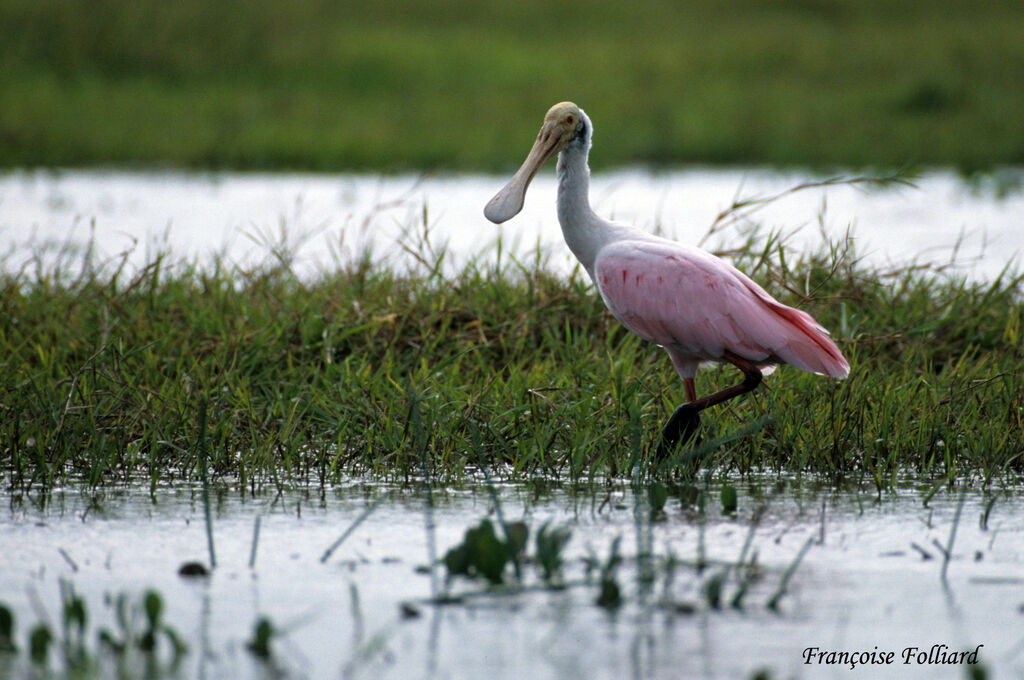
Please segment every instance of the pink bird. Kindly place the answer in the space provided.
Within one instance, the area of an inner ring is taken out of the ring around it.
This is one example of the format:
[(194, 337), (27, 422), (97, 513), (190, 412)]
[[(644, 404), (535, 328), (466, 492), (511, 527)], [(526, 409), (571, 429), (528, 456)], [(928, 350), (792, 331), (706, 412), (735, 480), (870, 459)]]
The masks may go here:
[[(596, 215), (590, 206), (588, 157), (594, 127), (584, 111), (569, 101), (552, 106), (523, 165), (486, 206), (483, 214), (494, 223), (506, 222), (521, 211), (529, 184), (542, 165), (557, 152), (557, 211), (566, 244), (586, 270), (611, 313), (633, 333), (666, 349), (683, 383), (687, 402), (677, 409), (663, 429), (658, 454), (662, 458), (696, 433), (701, 410), (754, 390), (776, 364), (788, 364), (806, 371), (841, 379), (848, 375), (850, 366), (825, 329), (808, 314), (780, 303), (742, 272), (704, 250), (661, 238), (636, 228), (609, 222)], [(706, 362), (728, 362), (744, 373), (740, 383), (698, 399), (694, 383), (697, 367)]]

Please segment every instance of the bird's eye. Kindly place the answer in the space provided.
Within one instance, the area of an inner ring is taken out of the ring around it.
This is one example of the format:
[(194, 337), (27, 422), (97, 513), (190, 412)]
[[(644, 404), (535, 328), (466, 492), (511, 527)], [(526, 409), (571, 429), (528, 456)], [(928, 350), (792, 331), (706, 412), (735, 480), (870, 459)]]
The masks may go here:
[(565, 120), (568, 125), (573, 125), (575, 124), (575, 120), (574, 116), (571, 114), (567, 116)]

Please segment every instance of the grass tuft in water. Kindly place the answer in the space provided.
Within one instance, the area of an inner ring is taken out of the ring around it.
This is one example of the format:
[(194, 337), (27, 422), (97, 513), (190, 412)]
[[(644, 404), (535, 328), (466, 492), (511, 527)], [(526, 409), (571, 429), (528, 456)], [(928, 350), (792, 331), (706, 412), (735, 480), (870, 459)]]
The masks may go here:
[[(124, 593), (106, 597), (107, 604), (113, 607), (117, 629), (101, 628), (95, 634), (95, 645), (90, 642), (93, 636), (90, 630), (88, 611), (85, 599), (77, 594), (71, 582), (60, 580), (61, 624), (60, 639), (56, 638), (45, 618), (30, 629), (28, 636), (28, 660), (48, 677), (140, 677), (139, 673), (144, 667), (146, 677), (171, 677), (178, 674), (180, 662), (189, 651), (180, 634), (163, 620), (163, 596), (155, 590), (147, 590), (137, 602)], [(16, 655), (19, 649), (14, 644), (13, 617), (7, 632), (9, 645), (0, 652)], [(54, 642), (58, 643), (59, 666), (52, 672), (43, 670), (50, 665), (50, 650)], [(0, 602), (0, 636), (4, 631), (3, 612), (10, 612), (9, 608)], [(161, 654), (162, 639), (168, 651)], [(137, 628), (140, 617), (143, 621), (142, 629)]]
[[(453, 272), (437, 265), (443, 251), (423, 256), (424, 264), (402, 272), (362, 257), (307, 279), (294, 274), (286, 251), (256, 268), (230, 267), (220, 260), (205, 268), (160, 252), (136, 272), (120, 259), (43, 264), (0, 275), (0, 461), (7, 486), (22, 491), (51, 488), (72, 479), (99, 486), (144, 477), (154, 484), (199, 478), (205, 459), (211, 485), (224, 478), (251, 488), (334, 484), (360, 473), (400, 482), (428, 474), (436, 484), (458, 483), (485, 467), (501, 478), (562, 478), (579, 484), (633, 473), (634, 465), (649, 466), (647, 455), (665, 419), (683, 398), (681, 385), (663, 352), (630, 334), (612, 318), (580, 271), (567, 278), (549, 271), (541, 257), (470, 261)], [(763, 230), (747, 225), (724, 254), (784, 302), (807, 310), (829, 328), (853, 366), (850, 378), (837, 382), (783, 366), (750, 396), (708, 411), (702, 421), (704, 445), (650, 471), (660, 478), (703, 468), (720, 472), (791, 471), (861, 482), (883, 491), (908, 474), (949, 486), (964, 478), (983, 484), (1015, 482), (1024, 468), (1024, 294), (1024, 276), (1008, 271), (991, 282), (967, 281), (950, 265), (873, 269), (857, 258), (850, 238), (823, 241), (817, 253), (794, 254), (780, 234)], [(701, 394), (735, 381), (728, 368), (711, 368), (697, 378)], [(202, 448), (194, 445), (196, 395), (208, 396)]]

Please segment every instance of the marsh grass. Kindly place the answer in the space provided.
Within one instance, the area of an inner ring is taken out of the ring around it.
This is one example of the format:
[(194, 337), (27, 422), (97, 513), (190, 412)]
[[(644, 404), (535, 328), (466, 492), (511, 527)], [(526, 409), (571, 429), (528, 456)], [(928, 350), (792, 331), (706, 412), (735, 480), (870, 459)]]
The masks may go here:
[[(245, 487), (326, 486), (360, 473), (398, 481), (427, 477), (444, 486), (486, 467), (499, 478), (591, 480), (636, 475), (637, 465), (662, 478), (703, 468), (720, 472), (794, 471), (865, 482), (882, 491), (907, 474), (941, 483), (1013, 481), (1024, 466), (1024, 302), (1021, 275), (1008, 271), (993, 281), (977, 282), (958, 275), (955, 266), (915, 264), (884, 271), (860, 262), (849, 238), (823, 241), (817, 253), (792, 253), (784, 234), (763, 231), (749, 214), (726, 255), (780, 299), (810, 312), (831, 330), (853, 367), (849, 380), (833, 381), (782, 366), (756, 393), (706, 413), (701, 454), (684, 448), (667, 464), (647, 468), (655, 435), (683, 394), (664, 352), (635, 338), (611, 317), (579, 270), (568, 278), (551, 272), (540, 256), (471, 261), (448, 274), (442, 248), (421, 253), (420, 264), (401, 271), (358, 256), (312, 278), (295, 275), (286, 248), (252, 269), (177, 261), (172, 252), (155, 252), (146, 266), (130, 271), (126, 256), (103, 263), (86, 254), (3, 274), (0, 285), (0, 456), (8, 487), (47, 489), (73, 479), (92, 486), (147, 477), (152, 485), (197, 477), (204, 457), (196, 435), (205, 399), (206, 428), (201, 428), (212, 482), (227, 478)], [(697, 378), (702, 394), (736, 379), (727, 369), (711, 368)]]

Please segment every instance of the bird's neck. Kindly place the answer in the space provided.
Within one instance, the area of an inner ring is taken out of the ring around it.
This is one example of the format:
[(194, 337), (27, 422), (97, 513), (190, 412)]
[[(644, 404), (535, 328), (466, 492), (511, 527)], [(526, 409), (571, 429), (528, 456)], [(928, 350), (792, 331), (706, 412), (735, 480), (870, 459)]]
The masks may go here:
[(608, 232), (610, 225), (596, 215), (590, 207), (589, 198), (589, 183), (590, 173), (587, 161), (587, 148), (571, 145), (559, 153), (557, 168), (557, 206), (558, 216), (566, 244), (593, 278), (593, 268), (597, 253), (601, 246), (605, 244), (610, 236)]

